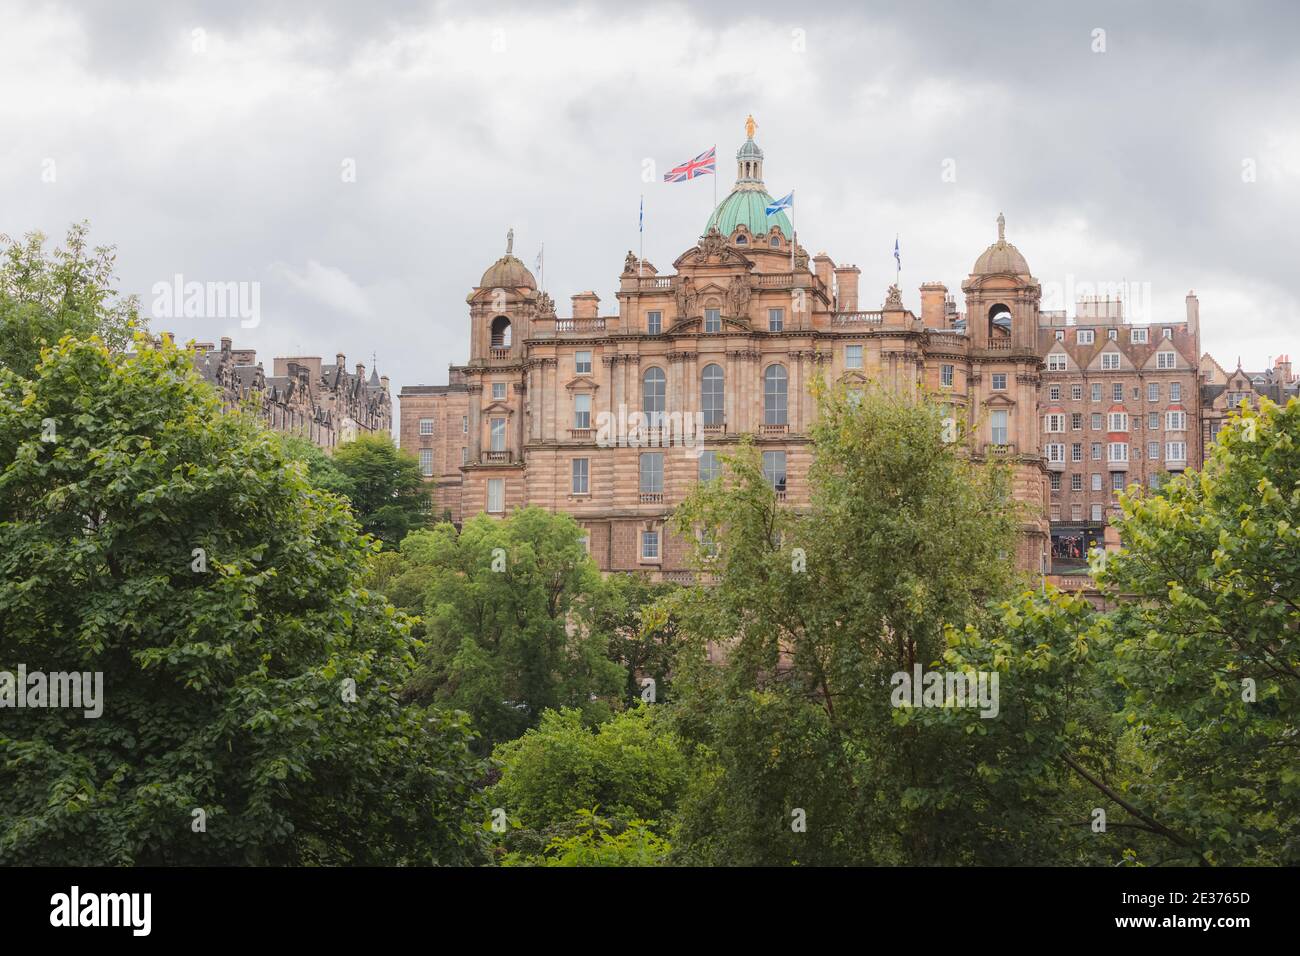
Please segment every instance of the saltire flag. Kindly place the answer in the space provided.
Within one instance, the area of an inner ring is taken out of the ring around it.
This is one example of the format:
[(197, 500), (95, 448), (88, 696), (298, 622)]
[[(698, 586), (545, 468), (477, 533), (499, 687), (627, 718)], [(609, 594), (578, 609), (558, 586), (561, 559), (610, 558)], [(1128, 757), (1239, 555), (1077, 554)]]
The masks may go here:
[(642, 194), (640, 201), (639, 224), (639, 230), (642, 234), (644, 231), (644, 198)]
[(901, 272), (901, 262), (898, 238), (896, 235), (896, 240), (894, 252), (894, 258), (896, 259), (897, 267)]
[(716, 146), (684, 163), (674, 168), (664, 175), (664, 182), (678, 182), (687, 181), (706, 174), (714, 174), (716, 170)]
[(766, 206), (766, 215), (770, 216), (779, 211), (791, 209), (793, 205), (793, 190), (788, 195), (774, 201)]

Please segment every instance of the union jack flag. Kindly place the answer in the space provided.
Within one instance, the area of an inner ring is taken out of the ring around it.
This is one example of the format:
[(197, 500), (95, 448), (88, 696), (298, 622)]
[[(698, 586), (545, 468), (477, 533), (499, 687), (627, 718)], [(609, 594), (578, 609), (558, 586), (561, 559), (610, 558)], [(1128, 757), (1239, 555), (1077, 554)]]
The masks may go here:
[(674, 168), (664, 175), (664, 182), (677, 182), (686, 181), (707, 174), (716, 174), (716, 146), (690, 160)]

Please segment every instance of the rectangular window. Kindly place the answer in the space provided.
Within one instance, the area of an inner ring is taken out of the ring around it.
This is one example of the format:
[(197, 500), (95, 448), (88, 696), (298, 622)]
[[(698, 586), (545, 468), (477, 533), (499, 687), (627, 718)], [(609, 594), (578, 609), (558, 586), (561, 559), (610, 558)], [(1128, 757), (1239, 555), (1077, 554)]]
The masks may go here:
[(462, 434), (468, 434), (468, 416), (462, 416)]
[(1163, 370), (1176, 368), (1176, 353), (1171, 351), (1163, 351), (1157, 353), (1157, 369)]
[(1082, 506), (1079, 504), (1071, 504), (1071, 519), (1076, 522), (1082, 519)]
[(1112, 341), (1116, 341), (1118, 336), (1118, 329), (1108, 329), (1108, 339)]
[(660, 556), (659, 539), (659, 532), (656, 530), (649, 531), (643, 530), (641, 533), (641, 560), (646, 561), (658, 561)]
[(493, 478), (487, 480), (487, 512), (492, 513), (500, 513), (504, 511), (504, 479), (498, 478)]
[(1083, 476), (1079, 473), (1071, 474), (1071, 490), (1074, 492), (1081, 492), (1083, 489)]
[(589, 458), (574, 458), (572, 462), (572, 495), (585, 495), (589, 493)]
[(1083, 418), (1082, 413), (1071, 413), (1071, 430), (1081, 430), (1083, 426)]
[(1176, 410), (1166, 411), (1165, 422), (1165, 429), (1171, 431), (1183, 431), (1186, 427), (1186, 416), (1185, 412)]
[(1060, 401), (1061, 390), (1059, 385), (1054, 384), (1049, 387), (1049, 397), (1051, 401)]
[(1117, 432), (1128, 431), (1128, 417), (1127, 413), (1121, 412), (1113, 412), (1108, 414), (1108, 431), (1113, 432)]
[(716, 451), (706, 450), (700, 454), (698, 476), (700, 481), (705, 482), (713, 480), (720, 475), (721, 467)]
[(461, 450), (461, 458), (462, 464), (466, 464), (468, 461), (468, 447), (463, 446)]
[(662, 326), (662, 311), (649, 311), (647, 314), (647, 333), (651, 335), (656, 335), (661, 334)]
[(640, 454), (640, 494), (663, 494), (663, 452), (647, 452)]
[(1103, 425), (1103, 414), (1099, 412), (1095, 412), (1090, 414), (1090, 424), (1092, 430), (1100, 430)]
[(1134, 344), (1146, 344), (1148, 341), (1148, 330), (1145, 328), (1131, 328), (1130, 341)]
[(990, 436), (992, 444), (1005, 446), (1008, 442), (1008, 412), (1004, 410), (994, 410), (991, 414), (991, 425)]
[(707, 333), (715, 333), (721, 331), (720, 309), (712, 308), (714, 309), (706, 309), (704, 313), (704, 331)]
[(1147, 418), (1147, 428), (1153, 430), (1158, 430), (1160, 426), (1160, 412), (1149, 412)]
[(1123, 491), (1125, 486), (1126, 473), (1122, 472), (1111, 472), (1111, 491)]
[(943, 364), (941, 367), (941, 385), (944, 387), (952, 387), (954, 383), (954, 366), (950, 364)]
[(422, 476), (433, 476), (433, 450), (428, 448), (419, 450), (419, 462)]
[(1148, 458), (1151, 460), (1159, 460), (1160, 454), (1160, 442), (1147, 442)]
[(1096, 442), (1091, 443), (1090, 454), (1092, 460), (1101, 460), (1101, 450), (1102, 448), (1101, 443)]
[(1090, 392), (1092, 402), (1100, 402), (1102, 399), (1102, 384), (1094, 382), (1091, 385)]
[[(1006, 390), (1007, 384), (1007, 378), (1006, 373), (993, 373), (991, 377), (991, 386), (993, 390), (1000, 391)], [(1058, 391), (1059, 394), (1059, 386)]]
[(1160, 383), (1148, 383), (1147, 394), (1147, 401), (1153, 403), (1160, 401)]
[(423, 436), (429, 436), (434, 434), (434, 419), (419, 419), (419, 434)]
[(495, 452), (506, 451), (506, 430), (507, 420), (504, 418), (492, 418), (490, 421), (490, 450)]
[(1123, 391), (1123, 383), (1112, 383), (1112, 401), (1117, 402), (1122, 402), (1124, 398)]
[(1091, 520), (1095, 522), (1100, 522), (1102, 519), (1102, 506), (1099, 504), (1093, 504), (1091, 507)]
[(506, 397), (506, 383), (498, 382), (494, 382), (492, 385), (492, 397), (494, 401), (504, 400)]
[(1083, 447), (1082, 443), (1073, 443), (1071, 450), (1071, 460), (1074, 462), (1081, 462), (1083, 459)]
[(591, 396), (587, 394), (575, 394), (574, 399), (574, 429), (590, 429), (591, 403)]
[(1170, 402), (1177, 402), (1181, 401), (1181, 383), (1177, 382), (1172, 382), (1170, 385)]
[(845, 345), (845, 369), (861, 369), (863, 365), (862, 345)]
[(591, 374), (592, 370), (592, 351), (577, 351), (575, 354), (575, 374)]
[(1061, 491), (1061, 476), (1059, 472), (1050, 472), (1050, 487), (1052, 491), (1057, 492)]
[(1048, 414), (1044, 416), (1044, 431), (1048, 433), (1059, 433), (1064, 431), (1064, 414)]
[(1050, 520), (1053, 522), (1059, 522), (1060, 520), (1061, 513), (1059, 504), (1052, 503), (1050, 511)]
[(762, 457), (764, 477), (775, 491), (783, 493), (786, 489), (786, 451), (764, 451)]
[(1172, 338), (1172, 327), (1164, 327), (1162, 330), (1162, 338)]
[(1122, 443), (1117, 442), (1108, 444), (1108, 461), (1113, 462), (1127, 462), (1129, 457), (1129, 447), (1127, 443)]
[(1076, 340), (1078, 345), (1091, 345), (1094, 341), (1094, 332), (1090, 329), (1079, 329), (1076, 334)]
[(1120, 368), (1120, 354), (1114, 351), (1102, 353), (1102, 364), (1101, 366), (1103, 370), (1114, 370)]
[(1102, 478), (1100, 473), (1092, 473), (1091, 478), (1091, 489), (1094, 491), (1102, 491)]
[(1081, 383), (1073, 383), (1071, 386), (1071, 399), (1075, 401), (1082, 400), (1083, 394)]
[(1061, 443), (1048, 443), (1045, 447), (1047, 460), (1052, 463), (1064, 463), (1065, 459), (1065, 446)]
[(784, 325), (784, 308), (768, 308), (769, 328), (769, 332), (782, 332)]
[(1169, 461), (1186, 461), (1186, 443), (1182, 442), (1170, 442), (1166, 444), (1166, 459)]
[(1065, 371), (1067, 368), (1067, 356), (1063, 353), (1050, 353), (1047, 357), (1047, 367), (1048, 371)]

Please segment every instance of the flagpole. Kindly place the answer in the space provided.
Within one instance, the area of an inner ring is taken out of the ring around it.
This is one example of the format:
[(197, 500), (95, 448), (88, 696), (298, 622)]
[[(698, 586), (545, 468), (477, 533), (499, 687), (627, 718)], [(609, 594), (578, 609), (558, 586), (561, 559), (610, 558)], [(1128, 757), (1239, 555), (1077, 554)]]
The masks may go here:
[(641, 194), (640, 201), (639, 229), (640, 237), (640, 251), (638, 265), (638, 278), (642, 277), (642, 272), (644, 260), (644, 194)]
[(717, 163), (716, 150), (716, 142), (713, 148), (714, 156), (714, 166), (715, 168), (713, 174), (714, 178), (713, 195), (713, 206), (710, 213), (717, 208), (718, 201), (717, 198), (717, 174), (716, 167)]
[(895, 286), (898, 286), (901, 276), (901, 259), (899, 255), (899, 234), (896, 233), (896, 245), (895, 249), (896, 269), (896, 279)]

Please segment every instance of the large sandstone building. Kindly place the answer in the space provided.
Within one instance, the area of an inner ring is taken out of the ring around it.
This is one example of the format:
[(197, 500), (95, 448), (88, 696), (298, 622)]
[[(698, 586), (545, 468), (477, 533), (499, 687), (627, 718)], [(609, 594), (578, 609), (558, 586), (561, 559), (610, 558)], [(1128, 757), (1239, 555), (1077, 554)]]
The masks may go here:
[[(1084, 302), (1072, 325), (1063, 313), (1040, 312), (1041, 288), (998, 217), (997, 240), (978, 256), (957, 297), (940, 282), (920, 286), (920, 315), (907, 309), (893, 286), (877, 309), (859, 301), (858, 269), (797, 247), (787, 216), (765, 211), (772, 200), (763, 182), (764, 156), (751, 131), (737, 155), (736, 185), (708, 219), (702, 235), (663, 272), (629, 252), (619, 282), (616, 307), (603, 315), (594, 292), (575, 294), (565, 318), (511, 249), (489, 267), (467, 297), (471, 340), (468, 363), (450, 368), (448, 384), (402, 388), (400, 444), (417, 455), (434, 491), (434, 511), (458, 521), (479, 512), (502, 514), (528, 503), (571, 513), (587, 531), (590, 551), (603, 570), (648, 570), (670, 578), (689, 575), (686, 546), (666, 531), (666, 520), (694, 483), (715, 473), (718, 454), (752, 434), (777, 497), (796, 508), (808, 505), (809, 430), (816, 412), (809, 385), (818, 376), (857, 390), (874, 383), (910, 396), (931, 392), (964, 424), (959, 437), (972, 460), (1010, 463), (1016, 498), (1027, 505), (1016, 563), (1033, 571), (1044, 569), (1082, 533), (1101, 528), (1118, 484), (1198, 462), (1196, 420), (1199, 334), (1191, 296), (1186, 320), (1137, 327), (1108, 303)], [(600, 423), (625, 422), (633, 411), (666, 428), (681, 414), (702, 424), (705, 451), (675, 447), (629, 447), (622, 429), (610, 441)], [(1148, 452), (1159, 433), (1159, 458)]]

